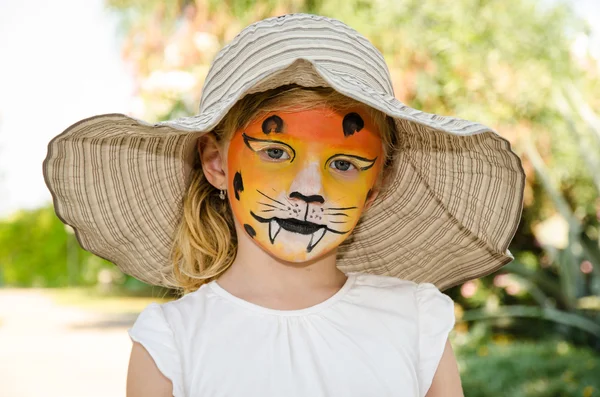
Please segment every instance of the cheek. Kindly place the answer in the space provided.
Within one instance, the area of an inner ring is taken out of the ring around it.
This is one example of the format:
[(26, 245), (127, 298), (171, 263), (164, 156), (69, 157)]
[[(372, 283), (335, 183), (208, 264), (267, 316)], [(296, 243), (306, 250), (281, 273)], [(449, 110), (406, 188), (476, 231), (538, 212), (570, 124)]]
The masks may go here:
[(367, 198), (367, 194), (373, 187), (376, 181), (381, 168), (378, 161), (371, 169), (358, 173), (353, 177), (345, 177), (337, 175), (331, 172), (325, 172), (323, 182), (326, 198), (332, 201), (347, 207), (353, 206), (354, 207), (362, 208)]
[(257, 221), (252, 217), (251, 212), (265, 217), (273, 212), (275, 207), (279, 210), (286, 208), (282, 199), (279, 204), (275, 199), (281, 191), (286, 191), (286, 181), (290, 178), (285, 178), (286, 173), (274, 169), (274, 164), (266, 164), (255, 155), (247, 153), (247, 149), (242, 141), (242, 145), (232, 144), (228, 157), (228, 186), (230, 194), (230, 201), (233, 212), (237, 219), (243, 224), (253, 224)]

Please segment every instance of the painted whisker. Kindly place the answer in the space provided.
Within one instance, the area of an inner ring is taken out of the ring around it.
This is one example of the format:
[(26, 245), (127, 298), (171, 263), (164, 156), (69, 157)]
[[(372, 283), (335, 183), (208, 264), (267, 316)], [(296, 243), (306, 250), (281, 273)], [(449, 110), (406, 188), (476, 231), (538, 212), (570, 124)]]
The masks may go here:
[(259, 202), (257, 203), (268, 207), (269, 207), (277, 209), (279, 209), (283, 210), (283, 209), (277, 206), (273, 206), (273, 205), (261, 202)]
[(291, 205), (289, 206), (294, 206), (294, 204), (286, 198), (284, 199)]
[(263, 193), (257, 189), (258, 194), (259, 193), (270, 200), (271, 200), (280, 204), (284, 206), (286, 205), (282, 203), (281, 202), (270, 197)]

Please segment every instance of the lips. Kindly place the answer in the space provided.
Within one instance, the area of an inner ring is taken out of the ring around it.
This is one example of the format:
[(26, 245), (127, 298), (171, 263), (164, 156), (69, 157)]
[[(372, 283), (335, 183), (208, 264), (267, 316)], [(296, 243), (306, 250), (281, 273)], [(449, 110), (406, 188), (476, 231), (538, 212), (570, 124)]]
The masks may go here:
[(296, 219), (271, 218), (271, 219), (262, 218), (251, 212), (251, 215), (257, 220), (262, 223), (269, 223), (269, 237), (272, 244), (274, 244), (276, 238), (282, 228), (290, 232), (306, 235), (312, 235), (307, 246), (307, 252), (311, 252), (314, 247), (320, 242), (327, 230), (326, 226)]

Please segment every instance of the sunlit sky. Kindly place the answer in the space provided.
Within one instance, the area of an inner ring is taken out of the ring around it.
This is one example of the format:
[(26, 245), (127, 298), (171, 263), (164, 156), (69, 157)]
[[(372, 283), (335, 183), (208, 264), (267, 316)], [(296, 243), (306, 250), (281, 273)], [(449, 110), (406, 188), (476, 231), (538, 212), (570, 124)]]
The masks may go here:
[[(132, 84), (126, 69), (120, 58), (115, 19), (103, 9), (103, 0), (0, 0), (0, 219), (21, 208), (35, 208), (50, 201), (51, 197), (44, 183), (41, 168), (49, 140), (73, 123), (83, 118), (102, 113), (129, 113), (132, 107)], [(600, 0), (571, 0), (581, 15), (587, 17), (596, 30), (600, 25)]]
[(102, 113), (129, 112), (132, 84), (120, 57), (116, 31), (116, 22), (104, 11), (103, 0), (7, 0), (0, 0), (0, 218), (17, 209), (40, 206), (51, 199), (43, 180), (41, 166), (46, 154), (48, 141), (79, 119)]

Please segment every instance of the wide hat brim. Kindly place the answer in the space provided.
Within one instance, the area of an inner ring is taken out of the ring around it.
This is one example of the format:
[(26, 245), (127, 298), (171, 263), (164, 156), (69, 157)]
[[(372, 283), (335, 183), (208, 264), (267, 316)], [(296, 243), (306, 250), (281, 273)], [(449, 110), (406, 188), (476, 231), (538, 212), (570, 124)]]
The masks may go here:
[[(399, 134), (400, 148), (395, 159), (390, 186), (363, 215), (351, 235), (339, 246), (337, 264), (343, 272), (361, 272), (391, 276), (418, 282), (431, 282), (441, 290), (490, 274), (514, 259), (508, 248), (518, 226), (521, 215), (525, 175), (519, 157), (512, 151), (510, 143), (490, 128), (475, 122), (421, 112), (398, 101), (394, 96), (383, 57), (369, 42), (349, 27), (333, 19), (305, 14), (295, 14), (261, 21), (248, 27), (217, 55), (205, 82), (199, 115), (152, 124), (120, 114), (106, 114), (89, 118), (72, 125), (50, 142), (43, 168), (46, 183), (52, 194), (57, 217), (74, 229), (76, 237), (83, 248), (116, 264), (123, 272), (149, 284), (177, 288), (170, 257), (175, 231), (181, 219), (184, 198), (197, 153), (196, 140), (214, 128), (238, 100), (247, 94), (293, 83), (308, 87), (328, 86), (345, 95), (384, 112), (395, 120)], [(284, 50), (270, 49), (268, 63), (252, 63), (252, 56), (262, 56), (252, 45), (266, 47), (265, 37), (285, 41)], [(335, 51), (343, 51), (344, 46), (361, 46), (362, 56), (347, 62), (342, 53), (332, 56), (326, 45), (335, 40)], [(246, 65), (243, 74), (231, 69), (237, 64)]]

